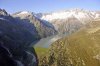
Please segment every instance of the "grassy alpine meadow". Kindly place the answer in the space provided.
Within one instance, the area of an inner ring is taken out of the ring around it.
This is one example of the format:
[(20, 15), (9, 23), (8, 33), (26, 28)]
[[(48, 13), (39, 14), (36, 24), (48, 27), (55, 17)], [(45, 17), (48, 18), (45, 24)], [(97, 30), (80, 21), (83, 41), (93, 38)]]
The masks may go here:
[(39, 66), (43, 66), (49, 63), (47, 61), (48, 51), (50, 49), (47, 48), (39, 47), (35, 47), (35, 50), (37, 54), (39, 63)]

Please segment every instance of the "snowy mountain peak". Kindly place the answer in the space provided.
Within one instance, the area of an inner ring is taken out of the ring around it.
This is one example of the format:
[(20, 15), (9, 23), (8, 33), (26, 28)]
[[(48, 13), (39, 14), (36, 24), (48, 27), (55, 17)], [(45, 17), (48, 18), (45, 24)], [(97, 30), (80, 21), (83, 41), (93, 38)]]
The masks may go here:
[(69, 10), (70, 11), (80, 11), (78, 12), (83, 11), (90, 11), (88, 10), (78, 8), (74, 8)]
[(8, 15), (8, 14), (4, 9), (0, 9), (0, 15)]
[(26, 11), (23, 11), (18, 14), (28, 14), (30, 12)]
[(20, 12), (16, 12), (16, 13), (11, 15), (14, 17), (20, 17), (21, 19), (25, 18), (34, 17), (35, 13), (28, 11), (21, 11)]
[(33, 15), (35, 13), (28, 11), (19, 11), (21, 12), (17, 12), (12, 15)]
[[(57, 19), (66, 19), (74, 16), (76, 18), (79, 20), (84, 19), (90, 19), (99, 18), (100, 16), (100, 14), (96, 13), (95, 11), (91, 11), (82, 9), (80, 9), (76, 8), (78, 9), (73, 9), (61, 11), (49, 13), (41, 14), (40, 13), (39, 18), (43, 20), (50, 21)], [(38, 16), (38, 15), (37, 14), (37, 16)]]

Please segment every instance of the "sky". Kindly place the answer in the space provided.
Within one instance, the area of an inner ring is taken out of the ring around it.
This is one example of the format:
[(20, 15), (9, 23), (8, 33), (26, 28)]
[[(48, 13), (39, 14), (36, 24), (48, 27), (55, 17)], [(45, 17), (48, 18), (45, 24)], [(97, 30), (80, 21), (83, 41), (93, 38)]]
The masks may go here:
[(20, 11), (29, 11), (37, 13), (41, 13), (40, 12), (44, 13), (47, 12), (45, 13), (49, 12), (62, 10), (66, 10), (76, 8), (81, 8), (89, 10), (100, 10), (100, 0), (0, 0), (0, 8), (4, 9), (9, 13), (14, 13)]

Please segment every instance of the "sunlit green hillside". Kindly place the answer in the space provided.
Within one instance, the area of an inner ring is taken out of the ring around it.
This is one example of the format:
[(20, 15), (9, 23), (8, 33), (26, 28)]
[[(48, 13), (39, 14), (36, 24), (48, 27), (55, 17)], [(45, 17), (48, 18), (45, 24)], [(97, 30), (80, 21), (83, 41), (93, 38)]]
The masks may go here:
[[(94, 21), (94, 22), (81, 29), (81, 30), (76, 33), (75, 32), (72, 36), (71, 34), (70, 36), (59, 40), (53, 43), (51, 47), (50, 48), (49, 53), (48, 51), (48, 56), (46, 56), (47, 64), (45, 65), (50, 66), (100, 66), (100, 21)], [(42, 65), (45, 66), (42, 62)]]
[(35, 47), (35, 50), (37, 54), (39, 63), (39, 66), (42, 66), (43, 63), (44, 65), (48, 63), (47, 62), (46, 56), (48, 56), (47, 52), (48, 54), (48, 48), (39, 47)]

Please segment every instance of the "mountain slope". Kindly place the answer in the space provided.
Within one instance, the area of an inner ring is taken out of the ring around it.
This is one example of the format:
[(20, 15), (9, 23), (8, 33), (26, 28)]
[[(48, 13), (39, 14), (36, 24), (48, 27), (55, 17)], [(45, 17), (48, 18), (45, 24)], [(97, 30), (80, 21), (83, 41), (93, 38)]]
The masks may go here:
[[(44, 21), (48, 22), (52, 24), (56, 30), (58, 34), (57, 36), (58, 36), (57, 40), (63, 37), (68, 36), (76, 32), (82, 28), (83, 27), (92, 22), (93, 20), (98, 19), (100, 18), (100, 14), (98, 10), (98, 12), (96, 11), (92, 11), (81, 9), (72, 9), (70, 10), (61, 11), (57, 12), (47, 13), (42, 14), (44, 13), (39, 13), (35, 15), (38, 19), (39, 18)], [(53, 36), (49, 37), (48, 37), (39, 41), (37, 44), (37, 46), (48, 47), (53, 43), (51, 42), (55, 42), (50, 40), (57, 38), (56, 37), (56, 36), (51, 37)]]
[[(44, 56), (46, 57), (43, 61), (47, 60), (46, 61), (47, 65), (52, 66), (100, 66), (100, 19), (99, 21), (97, 20), (95, 21), (90, 24), (88, 24), (88, 25), (77, 32), (65, 38), (60, 39), (52, 44), (50, 49), (48, 53), (49, 53), (48, 56)], [(41, 62), (41, 64), (45, 64), (43, 63)]]
[(27, 66), (31, 66), (29, 65), (34, 66), (38, 66), (37, 56), (35, 52), (33, 47), (29, 45), (33, 44), (34, 41), (34, 44), (37, 40), (38, 42), (40, 38), (39, 35), (34, 32), (35, 33), (31, 33), (28, 29), (24, 28), (25, 27), (21, 25), (24, 23), (17, 22), (13, 17), (8, 14), (7, 13), (5, 10), (0, 10), (0, 65), (3, 66), (25, 66), (23, 65)]
[[(51, 26), (39, 19), (35, 17), (33, 13), (31, 12), (25, 11), (21, 11), (23, 12), (19, 12), (12, 15), (12, 16), (18, 20), (19, 19), (21, 20), (19, 21), (30, 23), (33, 25), (34, 25), (34, 26), (36, 29), (38, 33), (41, 37), (46, 37), (52, 35), (54, 35), (56, 32), (54, 28), (54, 27)], [(30, 26), (29, 25), (29, 27), (30, 27)]]
[(33, 27), (35, 26), (27, 22), (22, 22), (19, 20), (17, 20), (7, 13), (5, 10), (1, 9), (0, 12), (0, 19), (8, 22), (12, 24), (15, 24), (16, 26), (20, 26), (20, 28), (26, 29), (28, 31), (33, 35), (38, 37), (36, 38), (39, 38), (39, 36), (37, 32), (35, 27)]
[[(39, 18), (42, 20), (44, 20), (52, 24), (58, 32), (58, 33), (63, 34), (70, 34), (76, 31), (86, 24), (90, 22), (95, 19), (100, 18), (100, 13), (98, 12), (85, 10), (83, 9), (71, 9), (69, 10), (61, 11), (49, 13), (43, 13), (45, 14), (40, 13), (35, 16)], [(70, 28), (70, 32), (69, 30)]]
[[(91, 11), (82, 9), (71, 9), (69, 10), (61, 11), (49, 13), (37, 13), (37, 14), (32, 12), (24, 11), (18, 12), (12, 15), (12, 16), (16, 18), (16, 20), (28, 23), (31, 23), (36, 29), (39, 35), (42, 37), (50, 36), (59, 33), (57, 34), (64, 35), (69, 35), (75, 32), (88, 23), (95, 19), (100, 18), (100, 13), (95, 11)], [(31, 29), (29, 30), (34, 29), (29, 27), (29, 26), (26, 26)]]
[[(89, 11), (89, 10), (84, 10), (84, 9), (69, 9), (69, 10), (65, 10), (65, 11), (52, 12), (52, 13), (48, 13), (46, 14), (46, 13), (42, 14), (41, 16), (39, 16), (41, 19), (43, 19), (43, 20), (51, 21), (56, 19), (65, 19), (69, 17), (71, 17), (73, 16), (79, 20), (84, 23), (85, 20), (87, 20), (87, 19), (90, 20), (92, 18), (92, 19), (96, 19), (98, 17), (99, 18), (100, 16), (99, 12), (96, 12), (96, 11)], [(84, 19), (86, 19), (84, 20)], [(38, 16), (37, 16), (38, 17)], [(83, 19), (83, 20), (82, 20)]]
[[(30, 46), (33, 42), (38, 41), (39, 41), (39, 37), (38, 39), (37, 36), (32, 34), (26, 29), (19, 25), (17, 25), (11, 22), (6, 20), (1, 20), (0, 18), (0, 64), (3, 66), (8, 66), (6, 65), (11, 66), (13, 64), (14, 64), (13, 66), (19, 65), (17, 66), (22, 65), (22, 66), (24, 65), (28, 66), (32, 65), (33, 66), (37, 66), (38, 60), (37, 62), (37, 57), (33, 47)], [(31, 60), (28, 60), (29, 59)]]

